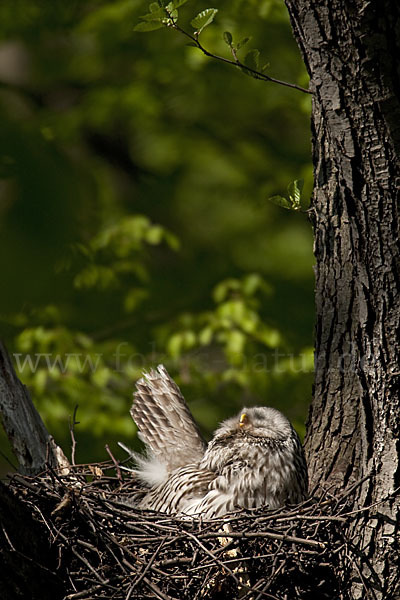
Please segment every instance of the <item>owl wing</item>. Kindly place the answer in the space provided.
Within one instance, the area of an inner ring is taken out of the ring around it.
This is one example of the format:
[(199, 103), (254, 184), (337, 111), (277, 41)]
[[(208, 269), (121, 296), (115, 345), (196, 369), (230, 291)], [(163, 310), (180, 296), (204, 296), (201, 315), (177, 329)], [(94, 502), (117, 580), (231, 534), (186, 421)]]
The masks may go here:
[(172, 379), (163, 365), (159, 365), (156, 370), (152, 370), (137, 382), (133, 405), (130, 412), (139, 429), (139, 436), (150, 449), (152, 454), (157, 461), (166, 467), (168, 472), (188, 464), (200, 461), (204, 454), (207, 445), (198, 428), (179, 388)]

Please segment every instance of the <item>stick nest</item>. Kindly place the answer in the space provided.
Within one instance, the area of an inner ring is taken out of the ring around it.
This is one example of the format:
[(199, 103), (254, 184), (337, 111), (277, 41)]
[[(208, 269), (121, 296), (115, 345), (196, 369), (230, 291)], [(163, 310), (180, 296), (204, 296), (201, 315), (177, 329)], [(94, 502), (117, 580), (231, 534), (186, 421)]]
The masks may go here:
[(52, 552), (57, 558), (55, 569), (57, 577), (64, 582), (65, 600), (113, 599), (120, 600), (155, 598), (166, 600), (195, 600), (224, 598), (290, 600), (297, 599), (346, 599), (346, 592), (338, 587), (346, 578), (351, 546), (346, 537), (347, 524), (351, 518), (349, 495), (341, 499), (325, 495), (324, 499), (311, 498), (298, 506), (273, 511), (263, 510), (237, 513), (228, 518), (202, 521), (139, 510), (129, 505), (140, 490), (130, 476), (123, 481), (119, 469), (115, 477), (107, 475), (116, 467), (111, 463), (71, 467), (67, 476), (50, 471), (33, 478), (14, 474), (8, 487), (17, 498), (29, 507), (34, 519), (40, 523)]

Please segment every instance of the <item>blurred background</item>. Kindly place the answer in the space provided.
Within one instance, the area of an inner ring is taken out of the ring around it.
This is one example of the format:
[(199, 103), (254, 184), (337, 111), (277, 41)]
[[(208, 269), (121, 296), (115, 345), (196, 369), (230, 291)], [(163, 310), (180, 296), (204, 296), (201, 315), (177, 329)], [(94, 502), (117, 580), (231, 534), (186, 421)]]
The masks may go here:
[[(0, 7), (0, 223), (2, 292), (0, 298), (1, 336), (13, 356), (18, 377), (27, 385), (47, 427), (69, 457), (71, 450), (69, 423), (78, 404), (75, 430), (77, 463), (108, 459), (104, 446), (108, 443), (115, 456), (122, 458), (117, 440), (137, 448), (136, 429), (129, 415), (134, 383), (144, 370), (163, 362), (181, 387), (206, 438), (219, 422), (245, 405), (264, 404), (279, 408), (291, 419), (301, 436), (311, 394), (313, 362), (313, 277), (312, 232), (306, 213), (286, 210), (267, 200), (275, 194), (285, 196), (289, 182), (302, 178), (305, 182), (302, 203), (306, 210), (312, 187), (309, 120), (311, 98), (306, 94), (244, 75), (240, 70), (202, 55), (184, 36), (168, 28), (146, 33), (133, 31), (141, 16), (149, 11), (146, 3), (133, 0), (4, 0)], [(307, 87), (307, 76), (291, 32), (286, 9), (282, 0), (219, 0), (217, 18), (200, 36), (204, 47), (227, 58), (231, 55), (222, 33), (230, 30), (235, 41), (252, 36), (239, 56), (256, 47), (269, 75)], [(180, 9), (179, 24), (192, 33), (190, 20), (208, 4), (190, 1)], [(2, 472), (14, 461), (3, 431), (0, 441)]]

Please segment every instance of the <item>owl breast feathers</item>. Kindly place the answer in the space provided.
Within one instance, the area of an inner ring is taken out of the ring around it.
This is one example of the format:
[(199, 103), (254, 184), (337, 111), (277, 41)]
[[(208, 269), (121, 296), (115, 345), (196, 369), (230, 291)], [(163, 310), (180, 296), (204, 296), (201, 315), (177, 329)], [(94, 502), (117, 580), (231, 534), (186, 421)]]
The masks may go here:
[(161, 364), (138, 381), (131, 414), (139, 429), (139, 435), (146, 446), (146, 456), (134, 455), (137, 465), (136, 476), (149, 488), (140, 503), (140, 508), (173, 514), (201, 515), (205, 518), (218, 517), (242, 508), (250, 509), (264, 506), (273, 509), (288, 503), (298, 503), (306, 498), (308, 482), (306, 465), (302, 447), (297, 434), (285, 416), (277, 410), (267, 407), (243, 408), (238, 415), (224, 421), (216, 431), (208, 444), (204, 441), (180, 391)]

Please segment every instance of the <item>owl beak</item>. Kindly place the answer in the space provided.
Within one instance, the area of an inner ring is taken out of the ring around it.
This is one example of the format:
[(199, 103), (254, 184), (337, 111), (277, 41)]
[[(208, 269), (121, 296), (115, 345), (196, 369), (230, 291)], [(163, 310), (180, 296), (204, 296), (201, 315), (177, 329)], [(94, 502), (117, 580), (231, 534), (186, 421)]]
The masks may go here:
[(239, 427), (243, 427), (248, 421), (248, 417), (246, 413), (242, 413), (240, 418)]

